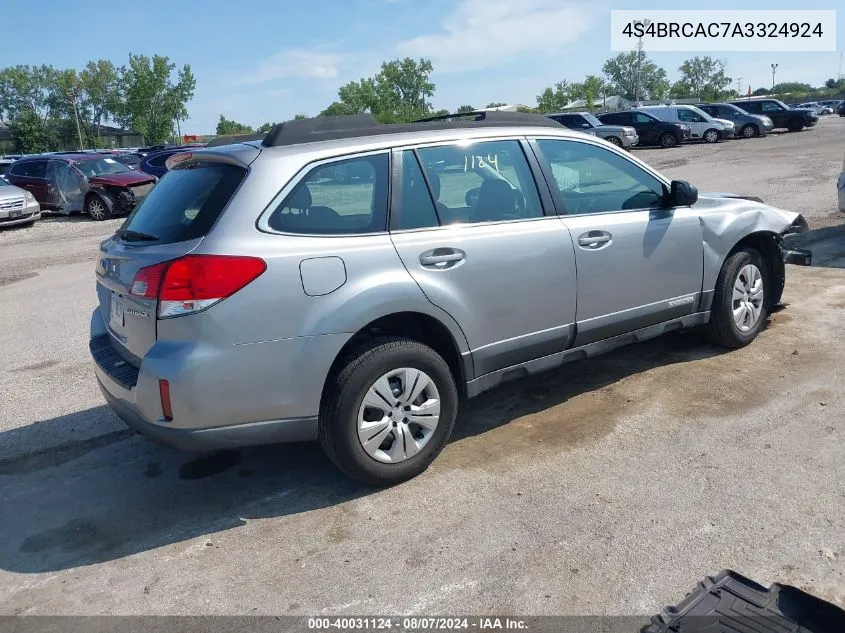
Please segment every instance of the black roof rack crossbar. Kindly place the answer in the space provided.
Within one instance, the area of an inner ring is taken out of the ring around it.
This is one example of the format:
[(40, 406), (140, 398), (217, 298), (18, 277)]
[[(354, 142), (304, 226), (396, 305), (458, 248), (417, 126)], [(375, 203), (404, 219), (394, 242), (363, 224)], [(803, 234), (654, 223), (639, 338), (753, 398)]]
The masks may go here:
[(461, 114), (438, 115), (410, 123), (386, 124), (379, 123), (369, 114), (319, 117), (289, 121), (277, 124), (262, 140), (263, 147), (274, 147), (321, 141), (409, 132), (482, 127), (511, 126), (534, 126), (559, 128), (560, 124), (542, 115), (528, 113), (475, 111), (471, 113)]

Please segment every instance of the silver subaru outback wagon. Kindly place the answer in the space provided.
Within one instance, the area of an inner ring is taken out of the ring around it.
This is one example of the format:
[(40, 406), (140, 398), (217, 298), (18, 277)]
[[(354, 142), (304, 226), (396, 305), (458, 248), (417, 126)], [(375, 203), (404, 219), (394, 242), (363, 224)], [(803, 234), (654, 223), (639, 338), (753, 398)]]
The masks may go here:
[(282, 123), (263, 138), (174, 155), (168, 172), (114, 235), (101, 244), (95, 275), (99, 304), (91, 317), (90, 348), (104, 398), (127, 424), (155, 440), (190, 451), (318, 439), (328, 455), (345, 473), (368, 484), (389, 485), (420, 474), (444, 447), (455, 423), (460, 395), (472, 397), (504, 381), (546, 370), (672, 330), (701, 326), (717, 344), (736, 348), (750, 343), (764, 326), (768, 309), (779, 301), (784, 284), (783, 234), (807, 227), (802, 216), (733, 194), (700, 194), (688, 182), (671, 181), (609, 142), (568, 130), (543, 116), (496, 113), (410, 124), (380, 125), (365, 117), (331, 117)]

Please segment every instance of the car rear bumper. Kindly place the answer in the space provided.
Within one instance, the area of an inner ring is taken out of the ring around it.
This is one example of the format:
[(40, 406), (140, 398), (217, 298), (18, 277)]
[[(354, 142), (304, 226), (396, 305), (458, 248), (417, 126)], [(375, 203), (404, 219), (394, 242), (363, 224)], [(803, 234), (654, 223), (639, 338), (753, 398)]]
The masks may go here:
[(158, 443), (184, 451), (205, 451), (264, 444), (282, 443), (314, 440), (317, 436), (317, 417), (293, 418), (210, 428), (188, 429), (169, 427), (163, 424), (152, 423), (145, 420), (138, 409), (131, 401), (132, 393), (123, 389), (106, 375), (99, 366), (95, 365), (98, 383), (107, 402), (119, 417), (132, 429)]
[[(98, 308), (92, 315), (89, 345), (99, 385), (108, 403), (127, 425), (154, 440), (184, 450), (201, 450), (262, 444), (314, 440), (317, 435), (317, 419), (323, 383), (334, 358), (348, 339), (349, 335), (328, 335), (242, 345), (205, 340), (160, 340), (146, 353), (138, 368), (127, 362), (116, 350)], [(165, 420), (160, 391), (160, 380), (168, 380), (173, 420)]]

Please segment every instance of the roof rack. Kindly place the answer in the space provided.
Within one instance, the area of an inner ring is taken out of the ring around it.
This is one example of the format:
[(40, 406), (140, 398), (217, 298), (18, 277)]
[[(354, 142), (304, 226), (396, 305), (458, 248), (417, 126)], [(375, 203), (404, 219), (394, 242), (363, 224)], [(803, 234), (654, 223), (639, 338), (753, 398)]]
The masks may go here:
[(542, 115), (528, 113), (475, 111), (467, 113), (440, 115), (430, 117), (410, 123), (388, 124), (379, 123), (369, 114), (338, 116), (328, 116), (294, 120), (276, 124), (261, 142), (264, 147), (274, 147), (329, 140), (411, 132), (451, 129), (469, 129), (479, 127), (525, 126), (552, 127), (559, 128), (560, 124)]

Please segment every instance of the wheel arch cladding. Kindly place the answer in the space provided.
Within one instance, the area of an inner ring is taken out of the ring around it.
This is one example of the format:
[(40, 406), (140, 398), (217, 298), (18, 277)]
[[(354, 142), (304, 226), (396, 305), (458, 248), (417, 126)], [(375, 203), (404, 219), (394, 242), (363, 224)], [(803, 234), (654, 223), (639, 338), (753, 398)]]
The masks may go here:
[(360, 347), (367, 341), (379, 336), (398, 336), (416, 341), (430, 347), (442, 357), (448, 365), (460, 393), (464, 394), (466, 381), (472, 377), (472, 371), (469, 354), (463, 353), (460, 344), (446, 324), (431, 315), (421, 312), (404, 311), (388, 314), (375, 319), (358, 330), (347, 342), (335, 357), (325, 381), (323, 399), (326, 397), (325, 388), (331, 381), (331, 377), (341, 370)]

